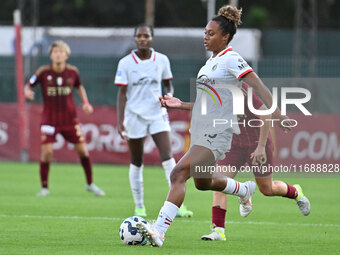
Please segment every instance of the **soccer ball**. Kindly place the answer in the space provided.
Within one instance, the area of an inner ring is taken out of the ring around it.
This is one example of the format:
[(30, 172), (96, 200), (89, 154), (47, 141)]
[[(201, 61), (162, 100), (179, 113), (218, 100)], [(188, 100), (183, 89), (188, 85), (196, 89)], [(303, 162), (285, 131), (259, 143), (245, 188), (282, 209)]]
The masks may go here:
[(119, 230), (120, 237), (123, 243), (129, 245), (144, 245), (147, 243), (147, 239), (144, 237), (139, 233), (138, 232), (136, 227), (136, 223), (141, 222), (148, 224), (148, 223), (144, 218), (137, 216), (131, 216), (133, 217), (126, 218), (122, 223), (120, 227), (120, 232)]

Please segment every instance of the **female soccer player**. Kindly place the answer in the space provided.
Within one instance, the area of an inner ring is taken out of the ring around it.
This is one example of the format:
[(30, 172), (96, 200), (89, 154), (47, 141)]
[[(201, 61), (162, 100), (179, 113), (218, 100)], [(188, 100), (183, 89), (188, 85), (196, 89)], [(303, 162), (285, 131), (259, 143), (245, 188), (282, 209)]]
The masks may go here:
[[(251, 127), (248, 124), (240, 125), (241, 134), (233, 136), (232, 145), (230, 151), (226, 153), (226, 159), (219, 164), (221, 165), (233, 167), (238, 170), (247, 163), (253, 170), (258, 187), (262, 194), (266, 196), (281, 196), (296, 200), (298, 206), (303, 215), (308, 215), (310, 211), (310, 205), (309, 201), (304, 195), (300, 186), (296, 184), (292, 186), (281, 181), (272, 181), (272, 171), (263, 171), (263, 166), (268, 168), (273, 165), (273, 146), (271, 136), (268, 136), (271, 123), (265, 120), (271, 117), (269, 115), (258, 117), (249, 110), (248, 105), (245, 100), (244, 108), (246, 113), (238, 118), (239, 123), (247, 123), (252, 120), (262, 120), (263, 125), (261, 128)], [(201, 237), (202, 240), (213, 240), (217, 241), (221, 240), (225, 241), (225, 218), (227, 206), (227, 196), (223, 193), (214, 191), (213, 194), (212, 221), (212, 232)], [(259, 97), (253, 92), (253, 105), (255, 109), (266, 110), (267, 108)], [(246, 97), (248, 90), (248, 85), (243, 82), (242, 89)], [(233, 179), (236, 175), (237, 171), (230, 171), (227, 176)], [(241, 215), (245, 217), (246, 215)]]
[[(117, 102), (117, 120), (118, 130), (121, 137), (128, 142), (130, 154), (129, 180), (135, 204), (135, 215), (145, 217), (146, 213), (144, 202), (143, 177), (143, 147), (145, 137), (150, 133), (159, 151), (166, 177), (170, 186), (170, 174), (176, 164), (171, 151), (170, 130), (171, 130), (166, 109), (161, 107), (158, 97), (162, 95), (162, 82), (168, 95), (172, 96), (174, 91), (171, 80), (173, 79), (169, 61), (166, 55), (156, 52), (151, 46), (153, 38), (153, 27), (143, 24), (139, 24), (135, 29), (134, 35), (137, 48), (119, 61), (115, 79), (115, 84), (119, 86)], [(177, 213), (177, 216), (190, 217), (194, 214), (183, 205)]]
[[(230, 178), (213, 178), (206, 169), (212, 168), (219, 159), (224, 158), (226, 152), (230, 149), (233, 133), (239, 133), (236, 117), (233, 113), (233, 99), (230, 90), (222, 87), (225, 85), (231, 85), (241, 89), (241, 78), (257, 91), (268, 105), (272, 105), (272, 96), (268, 89), (239, 54), (233, 51), (228, 45), (232, 39), (240, 22), (241, 10), (231, 6), (223, 6), (219, 11), (217, 16), (210, 21), (205, 28), (204, 46), (207, 51), (212, 51), (212, 55), (198, 73), (196, 85), (197, 89), (196, 100), (193, 106), (191, 125), (191, 146), (189, 150), (176, 165), (171, 175), (171, 187), (166, 201), (161, 209), (156, 223), (152, 227), (137, 223), (138, 231), (149, 240), (152, 245), (162, 247), (164, 240), (164, 236), (183, 201), (185, 196), (186, 181), (193, 175), (196, 188), (200, 190), (212, 190), (235, 195), (240, 197), (240, 214), (249, 214), (252, 208), (251, 199), (257, 185), (251, 181), (240, 183)], [(160, 99), (163, 106), (180, 109), (192, 109), (192, 103), (184, 103), (177, 99), (166, 96)], [(229, 125), (213, 125), (213, 121), (217, 119), (228, 120)], [(281, 120), (286, 119), (277, 107), (274, 113), (274, 117)], [(218, 104), (208, 97), (209, 93), (214, 93), (218, 100)]]
[(49, 195), (48, 182), (49, 167), (53, 152), (53, 143), (56, 142), (56, 136), (59, 132), (68, 142), (74, 143), (76, 151), (80, 158), (81, 164), (85, 172), (87, 184), (86, 189), (94, 194), (98, 196), (105, 196), (104, 191), (99, 188), (93, 183), (92, 176), (92, 166), (84, 138), (82, 134), (76, 114), (76, 110), (73, 98), (72, 90), (74, 86), (83, 102), (83, 110), (88, 114), (92, 113), (93, 109), (87, 98), (86, 92), (80, 81), (79, 73), (77, 68), (66, 63), (71, 52), (69, 47), (64, 41), (54, 41), (49, 49), (49, 54), (52, 64), (40, 67), (25, 86), (25, 97), (30, 100), (34, 100), (35, 93), (31, 88), (40, 83), (44, 102), (41, 125), (41, 146), (40, 173), (42, 189), (37, 195), (40, 196), (45, 196)]

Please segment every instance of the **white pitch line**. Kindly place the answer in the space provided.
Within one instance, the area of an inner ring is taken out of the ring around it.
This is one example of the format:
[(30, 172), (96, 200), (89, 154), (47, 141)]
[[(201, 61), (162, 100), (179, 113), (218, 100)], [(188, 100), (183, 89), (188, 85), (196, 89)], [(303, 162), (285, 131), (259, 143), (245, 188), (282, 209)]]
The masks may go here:
[[(123, 218), (105, 217), (96, 217), (74, 216), (50, 216), (28, 215), (10, 215), (0, 214), (0, 218), (27, 218), (50, 219), (56, 219), (79, 220), (98, 220), (121, 221), (125, 219)], [(228, 221), (227, 224), (250, 225), (282, 225), (282, 224), (290, 226), (313, 227), (331, 227), (340, 228), (340, 224), (320, 223), (292, 223), (286, 222), (282, 223), (276, 222), (266, 222), (244, 221), (245, 222), (238, 221)], [(195, 222), (196, 223), (211, 223), (211, 221), (205, 220), (185, 219), (181, 219), (181, 222), (191, 223)]]

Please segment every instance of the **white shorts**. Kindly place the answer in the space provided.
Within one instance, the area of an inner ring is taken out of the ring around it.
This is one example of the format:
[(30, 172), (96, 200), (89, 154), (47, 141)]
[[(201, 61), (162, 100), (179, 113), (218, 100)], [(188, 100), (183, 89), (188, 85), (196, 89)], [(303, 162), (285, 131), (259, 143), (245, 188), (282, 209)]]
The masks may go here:
[(224, 131), (226, 132), (215, 134), (209, 134), (191, 135), (191, 143), (190, 147), (194, 146), (192, 145), (197, 145), (205, 147), (212, 151), (214, 155), (216, 161), (221, 160), (225, 158), (225, 153), (229, 151), (230, 150), (232, 141), (233, 133), (228, 131)]
[(143, 138), (149, 134), (151, 135), (166, 131), (170, 132), (171, 130), (168, 114), (166, 113), (158, 119), (154, 120), (146, 120), (135, 114), (134, 113), (126, 112), (124, 118), (124, 122), (123, 124), (125, 128), (126, 134), (127, 137), (133, 139)]

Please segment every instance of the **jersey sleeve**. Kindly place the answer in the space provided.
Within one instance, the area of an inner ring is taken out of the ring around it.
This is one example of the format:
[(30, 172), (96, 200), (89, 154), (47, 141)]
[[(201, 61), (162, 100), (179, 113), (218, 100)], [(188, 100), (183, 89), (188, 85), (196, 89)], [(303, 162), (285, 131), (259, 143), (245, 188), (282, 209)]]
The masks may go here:
[(126, 68), (125, 67), (125, 66), (121, 59), (118, 64), (117, 70), (116, 72), (114, 84), (120, 86), (127, 86), (128, 84), (128, 73)]
[(164, 56), (164, 66), (162, 74), (162, 80), (169, 80), (173, 79), (173, 76), (171, 71), (170, 62), (167, 56)]
[(77, 71), (79, 70), (75, 71), (75, 80), (74, 87), (79, 88), (81, 84), (81, 81), (79, 71)]
[(41, 83), (42, 75), (42, 73), (39, 68), (31, 77), (28, 82), (29, 86), (34, 87), (39, 83)]
[(248, 64), (238, 53), (234, 52), (228, 56), (227, 64), (227, 68), (229, 72), (239, 80), (245, 75), (248, 73), (253, 71), (253, 70)]

